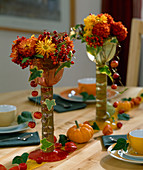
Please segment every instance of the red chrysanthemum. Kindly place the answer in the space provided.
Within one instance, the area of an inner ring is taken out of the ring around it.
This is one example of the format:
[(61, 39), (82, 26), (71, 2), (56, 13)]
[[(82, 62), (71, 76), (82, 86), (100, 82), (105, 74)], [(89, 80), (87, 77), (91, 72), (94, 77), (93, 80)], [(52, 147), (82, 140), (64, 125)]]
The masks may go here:
[(110, 34), (110, 28), (109, 24), (105, 23), (98, 23), (93, 27), (92, 34), (103, 38), (107, 38)]
[(106, 13), (104, 14), (107, 18), (107, 22), (108, 24), (112, 24), (114, 21), (113, 17), (110, 15)]
[(113, 24), (112, 22), (111, 29), (112, 34), (116, 36), (118, 40), (119, 41), (123, 41), (127, 36), (127, 32), (128, 34), (127, 29), (122, 23), (123, 22), (114, 22)]

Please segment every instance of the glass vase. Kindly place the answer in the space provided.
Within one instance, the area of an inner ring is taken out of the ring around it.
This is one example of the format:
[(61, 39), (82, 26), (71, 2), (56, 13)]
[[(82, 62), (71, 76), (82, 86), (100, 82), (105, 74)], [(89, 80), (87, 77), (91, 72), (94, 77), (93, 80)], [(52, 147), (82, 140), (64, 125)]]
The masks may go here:
[(92, 61), (96, 63), (96, 116), (94, 121), (100, 126), (100, 129), (102, 129), (102, 126), (109, 117), (110, 112), (109, 114), (107, 111), (107, 75), (101, 72), (100, 70), (105, 67), (108, 63), (114, 56), (116, 52), (116, 48), (117, 44), (110, 41), (104, 44), (103, 45), (99, 52), (97, 54), (97, 50), (95, 47), (94, 51), (92, 47), (92, 53), (89, 49), (91, 48), (87, 48), (87, 52), (88, 58)]
[[(55, 76), (56, 69), (57, 71), (58, 66), (55, 67), (51, 67), (52, 63), (51, 65), (50, 60), (37, 59), (33, 59), (31, 67), (32, 68), (35, 66), (37, 66), (38, 70), (42, 69), (43, 71), (42, 77), (37, 77), (35, 80), (36, 83), (40, 85), (41, 85), (41, 103), (42, 121), (41, 119), (42, 125), (42, 139), (45, 138), (49, 141), (49, 142), (54, 143), (54, 124), (53, 107), (50, 110), (45, 104), (45, 100), (47, 99), (52, 100), (53, 98), (53, 85), (57, 83), (62, 77), (64, 69), (61, 69)], [(47, 149), (47, 152), (52, 152), (54, 149), (54, 145)]]

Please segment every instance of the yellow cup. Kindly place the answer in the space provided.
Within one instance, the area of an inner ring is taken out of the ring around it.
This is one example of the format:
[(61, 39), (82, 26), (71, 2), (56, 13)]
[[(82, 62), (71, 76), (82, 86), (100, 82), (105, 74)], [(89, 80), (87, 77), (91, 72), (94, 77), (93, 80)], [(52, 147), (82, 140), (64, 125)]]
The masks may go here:
[(143, 129), (139, 129), (132, 131), (128, 133), (127, 137), (129, 142), (129, 146), (136, 152), (139, 154), (143, 154)]
[(94, 78), (85, 78), (83, 79), (79, 79), (78, 82), (78, 93), (87, 92), (90, 96), (91, 94), (95, 96), (96, 94), (96, 79)]

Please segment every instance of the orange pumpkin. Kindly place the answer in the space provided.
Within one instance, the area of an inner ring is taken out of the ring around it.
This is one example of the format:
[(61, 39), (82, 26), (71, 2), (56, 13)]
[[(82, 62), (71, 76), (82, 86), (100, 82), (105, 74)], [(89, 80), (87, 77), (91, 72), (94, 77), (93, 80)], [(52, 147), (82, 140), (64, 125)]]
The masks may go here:
[(77, 124), (68, 129), (67, 133), (67, 137), (72, 141), (78, 143), (84, 143), (89, 141), (92, 137), (94, 133), (94, 131), (92, 127), (90, 125), (86, 124), (78, 124), (78, 122), (76, 121), (74, 122)]
[(130, 110), (131, 108), (131, 103), (128, 101), (122, 101), (124, 102), (121, 101), (120, 100), (117, 108), (119, 112), (119, 110), (124, 110), (125, 112)]

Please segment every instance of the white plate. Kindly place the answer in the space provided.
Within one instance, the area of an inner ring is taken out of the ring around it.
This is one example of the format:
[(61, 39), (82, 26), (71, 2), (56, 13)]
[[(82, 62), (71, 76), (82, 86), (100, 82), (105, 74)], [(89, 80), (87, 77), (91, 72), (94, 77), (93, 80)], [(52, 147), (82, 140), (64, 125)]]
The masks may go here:
[(0, 127), (0, 134), (7, 133), (11, 133), (23, 131), (28, 129), (29, 128), (27, 124), (28, 123), (23, 123), (21, 124), (14, 125), (12, 126), (4, 127)]
[[(66, 100), (71, 101), (79, 102), (83, 102), (83, 98), (82, 95), (81, 96), (78, 92), (78, 88), (71, 88), (66, 90), (65, 90), (60, 93), (60, 97)], [(120, 93), (116, 91), (109, 88), (107, 90), (107, 99), (111, 99), (118, 95)], [(93, 100), (86, 100), (85, 102), (89, 103), (94, 102), (97, 100), (95, 99), (91, 99)], [(94, 97), (96, 98), (96, 96)]]
[(113, 144), (109, 147), (107, 151), (110, 156), (112, 156), (112, 157), (122, 161), (133, 163), (138, 164), (143, 164), (143, 160), (137, 159), (139, 158), (137, 158), (132, 159), (134, 158), (130, 159), (132, 158), (126, 156), (123, 152), (122, 150), (115, 150), (111, 151), (113, 147), (114, 147), (116, 143), (114, 144)]

